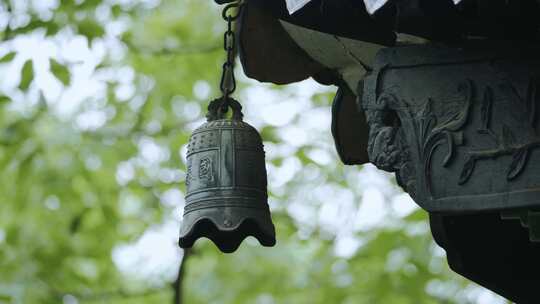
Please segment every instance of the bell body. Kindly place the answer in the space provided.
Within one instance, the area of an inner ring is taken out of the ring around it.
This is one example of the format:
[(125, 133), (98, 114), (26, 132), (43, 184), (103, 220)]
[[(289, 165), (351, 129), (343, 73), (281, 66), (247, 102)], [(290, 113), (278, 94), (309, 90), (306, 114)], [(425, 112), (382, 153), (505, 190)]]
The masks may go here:
[(264, 152), (261, 137), (254, 128), (240, 119), (220, 119), (207, 122), (193, 132), (189, 142), (187, 157), (186, 202), (179, 240), (180, 247), (189, 248), (199, 237), (208, 237), (224, 252), (233, 252), (248, 235), (254, 236), (264, 246), (273, 246), (275, 242), (275, 232), (267, 201), (267, 183)]

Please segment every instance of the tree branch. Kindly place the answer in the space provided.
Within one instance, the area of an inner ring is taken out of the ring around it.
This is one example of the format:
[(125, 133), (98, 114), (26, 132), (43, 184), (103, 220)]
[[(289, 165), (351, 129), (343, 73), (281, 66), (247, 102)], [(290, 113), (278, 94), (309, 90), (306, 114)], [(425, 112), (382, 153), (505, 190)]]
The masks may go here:
[(184, 249), (184, 253), (180, 264), (179, 267), (177, 278), (173, 284), (174, 294), (174, 300), (173, 304), (182, 304), (184, 303), (184, 299), (183, 284), (186, 266), (187, 261), (190, 255), (192, 254), (190, 249)]

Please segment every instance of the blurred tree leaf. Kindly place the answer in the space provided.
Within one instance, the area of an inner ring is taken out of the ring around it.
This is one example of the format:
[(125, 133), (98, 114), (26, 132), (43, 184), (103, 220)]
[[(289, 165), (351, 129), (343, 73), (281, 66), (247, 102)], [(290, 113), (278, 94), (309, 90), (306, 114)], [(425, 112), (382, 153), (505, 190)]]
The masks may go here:
[(59, 63), (54, 59), (50, 59), (50, 67), (51, 71), (55, 76), (58, 79), (67, 87), (70, 83), (71, 76), (68, 68), (65, 66)]
[(87, 18), (78, 23), (78, 31), (80, 34), (85, 36), (91, 41), (95, 38), (97, 38), (103, 36), (105, 32), (103, 28), (97, 21)]
[(3, 63), (10, 62), (15, 58), (16, 54), (16, 52), (10, 52), (8, 53), (1, 58), (0, 59), (0, 63)]
[(19, 88), (24, 91), (28, 89), (30, 85), (34, 78), (34, 69), (32, 60), (27, 60), (24, 64), (21, 71), (21, 79), (19, 84)]
[(10, 98), (8, 96), (2, 95), (0, 93), (0, 106), (2, 106), (2, 104), (10, 102)]

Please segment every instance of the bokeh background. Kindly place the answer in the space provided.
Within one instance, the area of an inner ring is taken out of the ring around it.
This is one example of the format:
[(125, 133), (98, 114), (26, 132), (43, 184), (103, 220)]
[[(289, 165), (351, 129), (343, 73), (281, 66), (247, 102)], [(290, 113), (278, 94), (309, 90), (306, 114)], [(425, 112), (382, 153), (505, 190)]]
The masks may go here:
[(109, 303), (298, 304), (337, 303), (341, 304), (508, 303), (503, 299), (449, 271), (443, 251), (432, 240), (426, 216), (396, 184), (393, 176), (369, 166), (346, 167), (339, 162), (330, 133), (330, 104), (336, 88), (320, 86), (311, 80), (282, 87), (250, 81), (237, 69), (240, 86), (236, 97), (243, 102), (246, 120), (262, 132), (267, 156), (270, 202), (279, 242), (274, 248), (262, 248), (250, 237), (234, 255), (223, 255), (208, 240), (201, 240), (187, 254), (176, 246), (184, 203), (185, 155), (189, 133), (203, 122), (206, 102), (219, 95), (217, 87), (222, 59), (222, 34), (225, 28), (218, 6), (208, 0), (0, 0), (0, 303)]

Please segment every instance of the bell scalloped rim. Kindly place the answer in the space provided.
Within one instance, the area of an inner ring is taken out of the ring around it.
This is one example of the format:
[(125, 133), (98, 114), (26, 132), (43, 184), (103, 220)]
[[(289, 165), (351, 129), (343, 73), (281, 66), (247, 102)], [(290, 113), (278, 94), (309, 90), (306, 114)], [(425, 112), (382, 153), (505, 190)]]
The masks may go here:
[[(180, 233), (179, 244), (181, 248), (191, 248), (197, 239), (203, 237), (209, 238), (223, 253), (232, 253), (237, 250), (245, 238), (252, 236), (257, 239), (262, 246), (271, 247), (276, 244), (275, 233), (274, 227), (271, 221), (269, 211), (265, 216), (249, 217), (241, 219), (234, 224), (229, 218), (219, 222), (210, 216), (205, 216), (199, 217), (188, 227), (183, 226)], [(189, 216), (188, 213), (185, 217)]]

